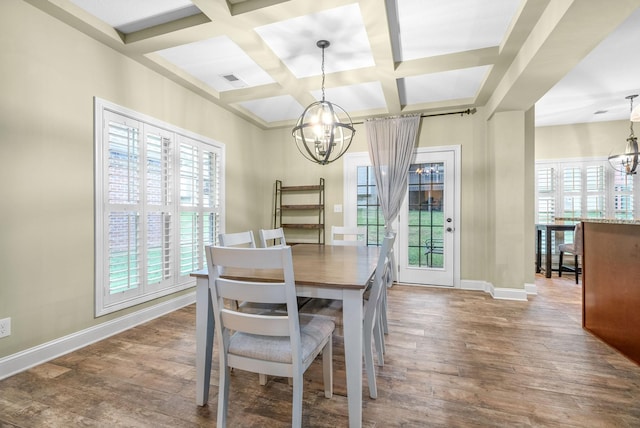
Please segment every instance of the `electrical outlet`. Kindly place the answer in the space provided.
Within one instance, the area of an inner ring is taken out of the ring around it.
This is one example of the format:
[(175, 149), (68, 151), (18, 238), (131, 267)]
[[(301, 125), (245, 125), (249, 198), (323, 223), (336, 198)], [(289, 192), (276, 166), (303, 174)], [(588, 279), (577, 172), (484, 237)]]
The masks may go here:
[(11, 318), (0, 319), (0, 337), (5, 337), (10, 335), (11, 333)]

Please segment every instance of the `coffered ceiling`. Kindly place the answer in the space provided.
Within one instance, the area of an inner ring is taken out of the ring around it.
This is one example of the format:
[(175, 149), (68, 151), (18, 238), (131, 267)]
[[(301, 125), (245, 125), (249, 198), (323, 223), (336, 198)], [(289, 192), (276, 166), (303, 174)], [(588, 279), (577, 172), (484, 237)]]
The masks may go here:
[[(355, 122), (370, 117), (420, 112), (428, 114), (454, 111), (490, 104), (496, 110), (511, 97), (509, 81), (527, 88), (522, 103), (535, 103), (538, 125), (621, 119), (628, 116), (627, 94), (640, 92), (640, 55), (640, 0), (619, 0), (612, 2), (581, 0), (583, 4), (560, 14), (552, 9), (575, 2), (554, 0), (321, 0), (24, 0), (85, 33), (265, 129), (292, 125), (308, 104), (322, 98), (322, 52), (315, 43), (324, 38), (331, 43), (325, 51), (325, 98), (347, 110)], [(544, 66), (556, 44), (560, 50), (572, 45), (564, 34), (574, 34), (576, 51), (564, 56), (561, 66), (551, 63)], [(553, 14), (563, 16), (553, 24), (563, 31), (542, 30)], [(544, 54), (524, 56), (532, 48)], [(603, 4), (620, 11), (603, 11)], [(543, 33), (546, 40), (535, 40)]]

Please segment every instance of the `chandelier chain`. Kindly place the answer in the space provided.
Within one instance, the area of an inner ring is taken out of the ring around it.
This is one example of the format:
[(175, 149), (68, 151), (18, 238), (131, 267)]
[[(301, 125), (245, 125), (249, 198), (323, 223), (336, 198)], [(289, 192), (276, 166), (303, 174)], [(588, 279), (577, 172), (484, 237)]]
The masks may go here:
[(323, 45), (322, 50), (322, 61), (321, 65), (322, 79), (321, 90), (322, 88), (322, 100), (324, 103), (325, 99), (325, 48)]
[[(632, 95), (627, 97), (630, 101), (630, 112), (633, 112), (633, 100), (639, 95)], [(633, 126), (633, 121), (630, 121), (630, 138), (635, 138)]]

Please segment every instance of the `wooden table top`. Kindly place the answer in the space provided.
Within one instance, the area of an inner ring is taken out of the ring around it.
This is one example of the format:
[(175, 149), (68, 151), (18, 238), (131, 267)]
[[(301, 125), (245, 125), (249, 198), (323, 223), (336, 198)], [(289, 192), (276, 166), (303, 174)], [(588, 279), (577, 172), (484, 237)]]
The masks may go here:
[[(299, 244), (292, 246), (293, 265), (296, 284), (301, 285), (312, 285), (335, 288), (347, 288), (364, 289), (375, 270), (379, 255), (380, 248), (376, 246), (340, 246), (309, 244)], [(247, 280), (282, 280), (281, 272), (261, 269), (254, 269), (241, 271), (229, 270), (224, 273), (225, 277)], [(190, 275), (196, 277), (207, 277), (207, 269), (202, 269)]]

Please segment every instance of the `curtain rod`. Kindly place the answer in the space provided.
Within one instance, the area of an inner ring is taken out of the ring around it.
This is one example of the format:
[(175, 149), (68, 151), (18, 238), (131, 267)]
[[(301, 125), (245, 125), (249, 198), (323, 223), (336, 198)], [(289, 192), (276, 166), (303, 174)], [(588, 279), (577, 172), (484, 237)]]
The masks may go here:
[[(464, 110), (460, 111), (443, 113), (431, 114), (424, 114), (420, 115), (420, 118), (431, 117), (441, 116), (448, 115), (460, 114), (461, 116), (465, 114), (470, 114), (468, 115), (474, 114), (477, 112), (476, 108), (471, 108)], [(354, 126), (356, 124), (362, 124), (365, 122), (353, 122)]]

